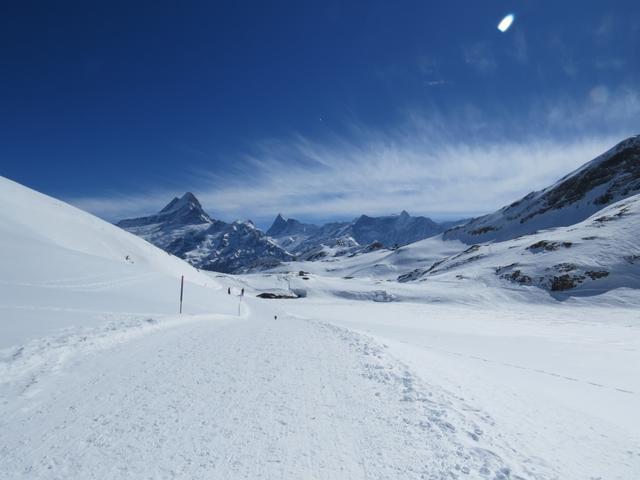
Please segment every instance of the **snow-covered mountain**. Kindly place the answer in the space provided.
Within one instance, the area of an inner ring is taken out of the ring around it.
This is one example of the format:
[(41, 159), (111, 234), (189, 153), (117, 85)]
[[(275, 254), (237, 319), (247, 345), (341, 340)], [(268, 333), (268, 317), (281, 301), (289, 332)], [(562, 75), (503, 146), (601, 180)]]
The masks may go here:
[(399, 215), (384, 216), (378, 217), (371, 217), (364, 215), (355, 220), (352, 227), (353, 237), (361, 244), (369, 244), (376, 241), (380, 242), (387, 247), (400, 246), (424, 239), (442, 232), (443, 228), (440, 225), (429, 218), (421, 216), (413, 217), (406, 211), (402, 211)]
[(640, 136), (633, 136), (621, 142), (608, 151), (564, 177), (554, 184), (540, 191), (530, 193), (523, 198), (491, 214), (476, 218), (465, 224), (445, 231), (444, 239), (458, 239), (468, 244), (507, 240), (548, 228), (575, 224), (585, 219), (606, 206), (640, 192)]
[(239, 221), (228, 223), (210, 218), (194, 195), (188, 191), (180, 198), (175, 198), (157, 214), (140, 218), (123, 220), (117, 223), (118, 226), (187, 261), (198, 268), (229, 273), (235, 273), (273, 266), (283, 261), (290, 260), (294, 257), (269, 238), (250, 221)]
[(549, 228), (572, 225), (584, 220), (606, 206), (640, 192), (640, 135), (625, 140), (579, 169), (564, 177), (550, 187), (534, 192), (494, 213), (477, 218), (450, 228), (452, 223), (437, 223), (424, 216), (413, 217), (404, 211), (397, 215), (374, 217), (363, 215), (350, 222), (335, 222), (317, 226), (286, 218), (279, 214), (265, 234), (249, 221), (229, 224), (209, 217), (193, 194), (187, 193), (181, 198), (175, 198), (156, 215), (120, 221), (117, 225), (186, 260), (198, 268), (230, 273), (244, 272), (272, 267), (291, 260), (314, 261), (335, 257), (342, 257), (405, 246), (442, 233), (444, 240), (459, 240), (467, 244), (473, 244), (508, 240)]
[(282, 215), (278, 215), (267, 233), (282, 247), (304, 260), (313, 260), (333, 256), (341, 256), (384, 248), (394, 248), (421, 240), (443, 232), (451, 223), (438, 224), (429, 218), (421, 216), (414, 217), (405, 211), (397, 215), (374, 217), (362, 215), (350, 222), (334, 222), (319, 226), (304, 224), (294, 219), (285, 219)]
[(279, 246), (290, 251), (296, 251), (299, 245), (311, 236), (317, 233), (320, 227), (310, 224), (305, 224), (293, 219), (285, 218), (282, 214), (278, 214), (273, 223), (266, 233), (269, 237), (273, 238)]
[(424, 281), (430, 279), (459, 282), (479, 280), (485, 284), (536, 286), (551, 292), (575, 295), (592, 295), (618, 288), (640, 288), (640, 193), (617, 202), (597, 212), (585, 220), (569, 227), (559, 227), (501, 242), (474, 245), (457, 254), (451, 255), (397, 277), (400, 282)]
[(227, 273), (240, 273), (272, 267), (295, 258), (306, 260), (317, 260), (328, 257), (351, 255), (379, 249), (401, 246), (441, 233), (449, 223), (439, 224), (426, 217), (413, 217), (404, 211), (398, 215), (371, 217), (363, 215), (350, 222), (332, 222), (321, 226), (306, 224), (294, 219), (288, 219), (279, 214), (265, 234), (250, 221), (239, 221), (228, 223), (211, 218), (204, 210), (195, 196), (188, 191), (181, 198), (177, 197), (156, 214), (140, 218), (120, 220), (116, 225), (185, 260), (199, 268)]

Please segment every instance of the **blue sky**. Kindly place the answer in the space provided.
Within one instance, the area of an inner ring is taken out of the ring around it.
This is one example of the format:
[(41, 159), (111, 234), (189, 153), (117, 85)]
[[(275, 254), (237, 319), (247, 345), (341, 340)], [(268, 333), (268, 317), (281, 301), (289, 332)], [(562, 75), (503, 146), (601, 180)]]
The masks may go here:
[[(191, 189), (213, 216), (222, 219), (251, 218), (265, 225), (277, 212), (307, 220), (347, 219), (361, 213), (382, 214), (403, 210), (445, 219), (489, 212), (534, 189), (545, 186), (630, 134), (640, 133), (640, 4), (630, 1), (423, 1), (155, 2), (5, 2), (0, 9), (0, 174), (110, 219), (157, 211), (174, 196)], [(515, 22), (505, 34), (495, 27), (506, 13), (515, 13)]]

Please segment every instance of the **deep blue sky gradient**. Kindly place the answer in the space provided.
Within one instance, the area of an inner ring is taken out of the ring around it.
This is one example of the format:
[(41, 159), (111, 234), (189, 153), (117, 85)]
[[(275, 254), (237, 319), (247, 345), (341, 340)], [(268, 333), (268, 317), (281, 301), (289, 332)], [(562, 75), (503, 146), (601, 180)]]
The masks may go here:
[[(0, 8), (0, 174), (34, 188), (62, 198), (95, 197), (176, 188), (176, 179), (199, 171), (232, 172), (242, 167), (243, 155), (257, 142), (297, 135), (319, 142), (338, 136), (350, 139), (352, 122), (379, 131), (392, 129), (414, 111), (426, 118), (448, 112), (475, 110), (493, 127), (480, 131), (485, 136), (524, 138), (589, 134), (589, 129), (616, 134), (634, 126), (592, 120), (578, 126), (531, 122), (531, 110), (545, 101), (583, 99), (598, 85), (610, 91), (640, 84), (640, 5), (631, 1), (421, 1), (304, 1), (4, 2)], [(495, 28), (499, 20), (510, 11), (517, 15), (512, 29), (503, 35)], [(461, 128), (460, 135), (478, 130)]]

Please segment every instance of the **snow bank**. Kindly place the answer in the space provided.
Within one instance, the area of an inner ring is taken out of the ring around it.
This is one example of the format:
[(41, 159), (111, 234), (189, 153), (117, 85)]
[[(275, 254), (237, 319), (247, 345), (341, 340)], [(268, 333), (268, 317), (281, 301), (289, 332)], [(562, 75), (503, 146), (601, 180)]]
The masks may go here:
[(93, 326), (121, 319), (159, 318), (178, 313), (180, 277), (185, 276), (184, 312), (188, 314), (199, 313), (232, 313), (237, 310), (235, 302), (222, 291), (219, 281), (197, 270), (178, 258), (170, 255), (139, 238), (72, 206), (0, 177), (0, 333), (0, 348), (23, 344), (28, 340), (52, 334), (62, 328)]

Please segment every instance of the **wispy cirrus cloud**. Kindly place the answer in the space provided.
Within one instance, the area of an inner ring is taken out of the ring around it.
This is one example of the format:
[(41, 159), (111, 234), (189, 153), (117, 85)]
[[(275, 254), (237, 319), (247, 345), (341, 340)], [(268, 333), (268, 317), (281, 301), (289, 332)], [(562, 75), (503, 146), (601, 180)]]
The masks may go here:
[(640, 92), (634, 88), (626, 86), (611, 87), (603, 84), (596, 84), (591, 88), (583, 99), (578, 100), (571, 98), (546, 103), (547, 116), (546, 123), (551, 128), (563, 129), (570, 125), (573, 130), (580, 129), (590, 132), (624, 130), (628, 128), (635, 128), (640, 118)]
[[(350, 218), (362, 213), (377, 215), (407, 210), (414, 214), (424, 214), (442, 218), (462, 217), (488, 212), (512, 201), (528, 191), (545, 186), (609, 147), (618, 139), (611, 138), (581, 139), (566, 143), (557, 141), (444, 144), (425, 138), (417, 138), (411, 141), (398, 137), (376, 135), (358, 143), (346, 142), (320, 144), (301, 137), (281, 142), (269, 142), (260, 146), (246, 160), (243, 174), (231, 177), (208, 173), (196, 188), (184, 187), (194, 191), (207, 210), (217, 217), (226, 219), (250, 218), (265, 222), (279, 212), (303, 218)], [(155, 212), (181, 191), (170, 191), (108, 197), (73, 199), (72, 203), (110, 219)]]
[[(613, 144), (612, 138), (586, 139), (567, 143), (550, 141), (520, 143), (508, 142), (483, 145), (475, 144), (436, 145), (428, 138), (405, 143), (393, 137), (376, 137), (359, 144), (343, 143), (331, 145), (317, 144), (301, 138), (279, 145), (262, 146), (252, 159), (252, 175), (231, 180), (211, 179), (216, 187), (200, 193), (202, 200), (222, 214), (232, 217), (250, 213), (258, 218), (271, 217), (280, 210), (288, 215), (306, 217), (350, 217), (361, 213), (386, 214), (403, 210), (440, 217), (457, 217), (481, 213), (500, 207), (532, 189), (545, 186)], [(292, 166), (291, 157), (297, 158), (300, 162)]]
[[(251, 218), (264, 225), (278, 212), (304, 219), (346, 219), (363, 213), (378, 215), (408, 210), (411, 214), (424, 214), (439, 218), (463, 217), (488, 212), (509, 203), (532, 190), (542, 188), (606, 150), (630, 133), (640, 116), (640, 98), (635, 90), (595, 85), (580, 101), (545, 104), (522, 116), (528, 127), (538, 133), (517, 135), (507, 126), (518, 123), (513, 119), (497, 124), (488, 120), (479, 109), (470, 105), (452, 115), (414, 113), (407, 116), (407, 121), (391, 130), (372, 129), (353, 122), (338, 134), (320, 140), (298, 135), (258, 142), (249, 151), (236, 155), (233, 168), (222, 171), (197, 171), (175, 181), (170, 190), (149, 190), (141, 193), (70, 199), (71, 203), (111, 220), (156, 212), (174, 196), (189, 190), (194, 192), (213, 216), (221, 219)], [(608, 129), (594, 129), (598, 118), (607, 120)]]

